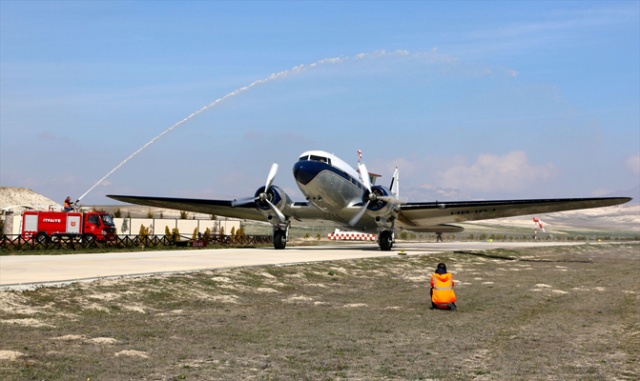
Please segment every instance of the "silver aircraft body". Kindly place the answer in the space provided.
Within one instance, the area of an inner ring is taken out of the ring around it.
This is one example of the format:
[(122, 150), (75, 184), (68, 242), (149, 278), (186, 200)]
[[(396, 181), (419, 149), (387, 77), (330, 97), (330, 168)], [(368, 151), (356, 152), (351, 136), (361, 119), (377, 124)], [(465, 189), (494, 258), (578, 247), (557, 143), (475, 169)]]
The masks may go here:
[(357, 170), (336, 156), (325, 151), (315, 150), (302, 153), (293, 167), (294, 179), (307, 201), (295, 202), (280, 188), (272, 184), (278, 169), (277, 164), (273, 164), (265, 185), (258, 188), (253, 197), (233, 200), (221, 200), (115, 195), (107, 195), (112, 199), (134, 204), (202, 213), (235, 218), (269, 222), (273, 228), (273, 241), (275, 249), (284, 249), (289, 236), (289, 229), (292, 223), (311, 224), (328, 224), (368, 233), (377, 233), (380, 250), (390, 250), (395, 240), (395, 231), (406, 230), (417, 232), (461, 232), (463, 228), (452, 224), (472, 221), (542, 213), (610, 206), (629, 202), (630, 197), (540, 199), (518, 200), (427, 202), (406, 202), (399, 197), (399, 177), (397, 168), (388, 187), (377, 185), (364, 164), (359, 161)]

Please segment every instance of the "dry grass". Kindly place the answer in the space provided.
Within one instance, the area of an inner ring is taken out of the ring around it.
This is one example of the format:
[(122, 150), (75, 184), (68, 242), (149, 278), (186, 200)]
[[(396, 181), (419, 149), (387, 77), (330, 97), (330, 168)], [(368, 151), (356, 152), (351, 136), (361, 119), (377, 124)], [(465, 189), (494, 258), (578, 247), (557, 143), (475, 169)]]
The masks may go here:
[[(638, 245), (624, 244), (530, 249), (521, 251), (456, 254), (446, 253), (413, 257), (343, 261), (281, 267), (275, 266), (146, 278), (113, 280), (28, 291), (0, 292), (0, 380), (469, 380), (636, 380), (640, 371), (640, 257)], [(456, 313), (429, 310), (427, 285), (430, 272), (439, 261), (445, 261), (455, 275), (459, 309)]]

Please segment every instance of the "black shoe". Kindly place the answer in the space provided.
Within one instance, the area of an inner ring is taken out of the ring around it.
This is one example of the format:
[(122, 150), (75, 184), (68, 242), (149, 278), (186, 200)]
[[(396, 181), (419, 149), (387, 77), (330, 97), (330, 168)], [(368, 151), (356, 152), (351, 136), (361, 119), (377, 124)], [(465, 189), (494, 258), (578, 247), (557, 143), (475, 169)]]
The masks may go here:
[(455, 303), (448, 303), (448, 308), (453, 312), (457, 311), (457, 305), (456, 307)]

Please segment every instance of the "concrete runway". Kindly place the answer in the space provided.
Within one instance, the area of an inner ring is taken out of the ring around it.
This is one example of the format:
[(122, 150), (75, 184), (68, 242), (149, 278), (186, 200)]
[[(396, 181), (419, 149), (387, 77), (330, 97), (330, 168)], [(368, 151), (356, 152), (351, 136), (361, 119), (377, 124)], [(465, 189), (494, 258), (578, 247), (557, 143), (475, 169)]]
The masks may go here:
[(585, 243), (551, 242), (466, 242), (420, 243), (402, 242), (395, 245), (392, 251), (386, 252), (380, 251), (375, 243), (345, 243), (325, 244), (317, 246), (291, 246), (284, 250), (276, 250), (272, 248), (257, 248), (205, 249), (104, 253), (96, 254), (50, 255), (30, 255), (0, 256), (0, 290), (25, 289), (41, 286), (52, 286), (81, 281), (88, 281), (106, 278), (200, 271), (204, 270), (265, 265), (278, 265), (362, 258), (397, 256), (402, 250), (407, 255), (417, 255), (464, 250), (488, 250), (498, 248), (514, 248), (552, 246), (580, 245)]

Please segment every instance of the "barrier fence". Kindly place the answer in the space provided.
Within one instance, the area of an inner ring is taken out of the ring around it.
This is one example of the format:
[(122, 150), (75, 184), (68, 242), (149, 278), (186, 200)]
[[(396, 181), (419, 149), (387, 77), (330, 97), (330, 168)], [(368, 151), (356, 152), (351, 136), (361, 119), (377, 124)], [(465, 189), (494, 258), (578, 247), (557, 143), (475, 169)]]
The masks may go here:
[(150, 235), (146, 236), (134, 235), (116, 236), (113, 240), (105, 241), (87, 240), (80, 236), (76, 237), (62, 237), (55, 239), (50, 239), (44, 242), (40, 242), (35, 239), (25, 239), (20, 235), (2, 235), (0, 242), (0, 250), (17, 251), (40, 250), (53, 250), (68, 249), (75, 250), (91, 248), (112, 248), (116, 249), (137, 248), (192, 247), (206, 247), (211, 245), (222, 246), (228, 245), (242, 246), (260, 244), (268, 244), (272, 242), (271, 236), (265, 235), (245, 235), (241, 236), (223, 235), (216, 235), (209, 237), (201, 237), (195, 240), (188, 237), (182, 237), (178, 240), (162, 235)]

